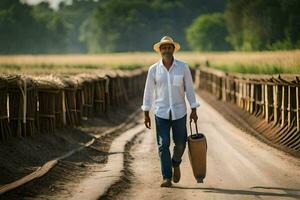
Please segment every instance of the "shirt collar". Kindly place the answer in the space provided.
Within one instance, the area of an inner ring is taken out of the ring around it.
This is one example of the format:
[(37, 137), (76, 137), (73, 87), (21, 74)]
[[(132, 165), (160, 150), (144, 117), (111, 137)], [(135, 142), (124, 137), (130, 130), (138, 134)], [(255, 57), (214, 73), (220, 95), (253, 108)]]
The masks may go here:
[[(177, 64), (177, 60), (174, 58), (171, 68), (176, 66)], [(162, 59), (160, 59), (159, 64), (159, 66), (165, 68), (164, 64), (163, 63)]]

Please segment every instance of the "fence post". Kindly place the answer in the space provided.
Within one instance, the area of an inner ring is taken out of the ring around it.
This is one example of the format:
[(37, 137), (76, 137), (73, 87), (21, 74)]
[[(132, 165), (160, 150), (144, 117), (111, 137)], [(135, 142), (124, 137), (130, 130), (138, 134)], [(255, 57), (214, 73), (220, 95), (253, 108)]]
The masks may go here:
[(254, 84), (254, 109), (255, 115), (258, 114), (259, 114), (260, 108), (259, 91), (260, 93), (259, 89), (259, 87), (260, 89), (259, 84)]
[(214, 75), (212, 75), (212, 80), (213, 88), (212, 93), (213, 91), (214, 96), (217, 96), (216, 93), (217, 95), (216, 90), (216, 76)]
[(247, 80), (246, 87), (246, 103), (247, 101), (246, 106), (246, 111), (249, 112), (250, 112), (250, 85), (248, 81)]
[(220, 99), (221, 101), (222, 96), (221, 92), (222, 88), (222, 78), (217, 76), (216, 80), (217, 82), (217, 95), (218, 99)]
[(214, 89), (215, 85), (214, 80), (214, 76), (212, 73), (210, 77), (211, 87), (211, 92), (214, 96)]
[(289, 85), (288, 88), (288, 109), (287, 107), (288, 115), (288, 126), (292, 125), (291, 124), (291, 89)]
[(195, 75), (195, 88), (197, 91), (200, 87), (200, 79), (201, 81), (200, 76), (200, 72), (199, 68), (196, 68)]
[(278, 86), (277, 84), (273, 86), (273, 96), (274, 100), (273, 100), (274, 116), (274, 124), (276, 124), (278, 119), (278, 111), (277, 113), (278, 107)]
[(239, 80), (238, 83), (239, 88), (237, 89), (239, 89), (238, 92), (239, 90), (238, 95), (238, 106), (241, 107), (242, 97), (242, 91), (243, 87), (242, 89), (242, 84)]
[(245, 107), (245, 84), (243, 81), (241, 84), (241, 99), (240, 106), (243, 110)]
[(251, 89), (250, 94), (250, 110), (249, 110), (251, 114), (253, 113), (253, 109), (254, 99), (254, 85), (255, 84), (251, 83), (251, 86), (250, 91)]
[(106, 77), (105, 82), (105, 99), (106, 105), (105, 103), (106, 110), (107, 112), (110, 108), (111, 104), (109, 89), (109, 85), (111, 84), (110, 81), (110, 77)]
[(226, 82), (227, 78), (225, 77), (223, 77), (221, 78), (222, 82), (222, 100), (225, 101), (226, 101), (226, 89), (227, 85)]
[(229, 102), (232, 102), (232, 98), (233, 100), (232, 95), (232, 89), (233, 91), (231, 79), (228, 77), (227, 78), (227, 85), (226, 92), (227, 98)]
[(243, 102), (242, 100), (243, 103), (242, 108), (245, 110), (247, 110), (247, 83), (245, 82), (243, 82)]
[(264, 84), (261, 84), (261, 90), (262, 88), (261, 93), (262, 91), (261, 98), (262, 112), (262, 117), (265, 117), (266, 110), (265, 105), (265, 89)]
[(296, 87), (296, 110), (297, 108), (296, 112), (297, 116), (296, 115), (297, 123), (297, 131), (300, 131), (300, 123), (299, 114), (300, 116), (299, 109), (299, 87)]
[(244, 102), (245, 102), (244, 106), (244, 110), (249, 111), (249, 101), (250, 97), (249, 86), (248, 81), (244, 83), (244, 87), (245, 93), (244, 91), (245, 95), (245, 99)]
[(66, 124), (66, 104), (65, 101), (66, 103), (65, 98), (65, 92), (66, 91), (62, 90), (62, 112), (63, 122), (63, 126), (67, 125)]
[(265, 89), (265, 118), (266, 122), (269, 122), (269, 108), (268, 93), (268, 87), (267, 89), (268, 85), (266, 84), (264, 85)]
[(285, 126), (284, 125), (285, 117), (285, 87), (286, 86), (282, 85), (282, 100), (281, 113), (282, 111), (281, 116), (282, 120), (281, 123), (281, 127)]

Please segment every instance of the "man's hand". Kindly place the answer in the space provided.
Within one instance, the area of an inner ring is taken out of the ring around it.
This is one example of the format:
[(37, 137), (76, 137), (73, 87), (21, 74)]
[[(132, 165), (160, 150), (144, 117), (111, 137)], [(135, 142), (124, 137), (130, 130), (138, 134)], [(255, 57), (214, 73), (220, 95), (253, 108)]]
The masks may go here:
[(149, 111), (145, 111), (144, 113), (145, 115), (145, 119), (144, 123), (147, 128), (150, 129), (151, 129), (151, 120), (149, 115)]
[(196, 123), (198, 119), (197, 112), (196, 113), (196, 108), (193, 108), (191, 113), (190, 116), (190, 122), (192, 122), (192, 120)]

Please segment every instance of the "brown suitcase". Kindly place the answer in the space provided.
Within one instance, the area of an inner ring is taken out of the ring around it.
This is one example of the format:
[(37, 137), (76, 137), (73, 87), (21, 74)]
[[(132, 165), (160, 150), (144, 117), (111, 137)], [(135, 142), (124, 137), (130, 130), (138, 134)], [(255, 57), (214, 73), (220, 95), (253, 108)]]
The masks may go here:
[(190, 121), (190, 129), (191, 135), (188, 136), (188, 150), (189, 158), (192, 168), (194, 176), (198, 183), (203, 183), (203, 179), (205, 178), (206, 174), (206, 167), (207, 147), (207, 143), (206, 138), (204, 134), (198, 132), (197, 124), (195, 122), (196, 128), (196, 134), (192, 134), (192, 126)]

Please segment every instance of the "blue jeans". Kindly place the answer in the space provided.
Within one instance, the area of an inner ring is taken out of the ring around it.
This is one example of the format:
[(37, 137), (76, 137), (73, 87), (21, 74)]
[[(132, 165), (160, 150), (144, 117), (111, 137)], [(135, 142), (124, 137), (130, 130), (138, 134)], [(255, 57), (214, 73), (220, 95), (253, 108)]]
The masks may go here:
[[(184, 152), (186, 145), (187, 138), (186, 119), (186, 115), (181, 118), (176, 120), (172, 120), (164, 119), (155, 116), (157, 140), (158, 149), (161, 165), (162, 175), (164, 179), (172, 179), (172, 166), (175, 167), (179, 166), (182, 160), (182, 156)], [(169, 147), (170, 145), (170, 130), (172, 127), (173, 139), (175, 145), (173, 151), (173, 155), (171, 159), (171, 156)]]

